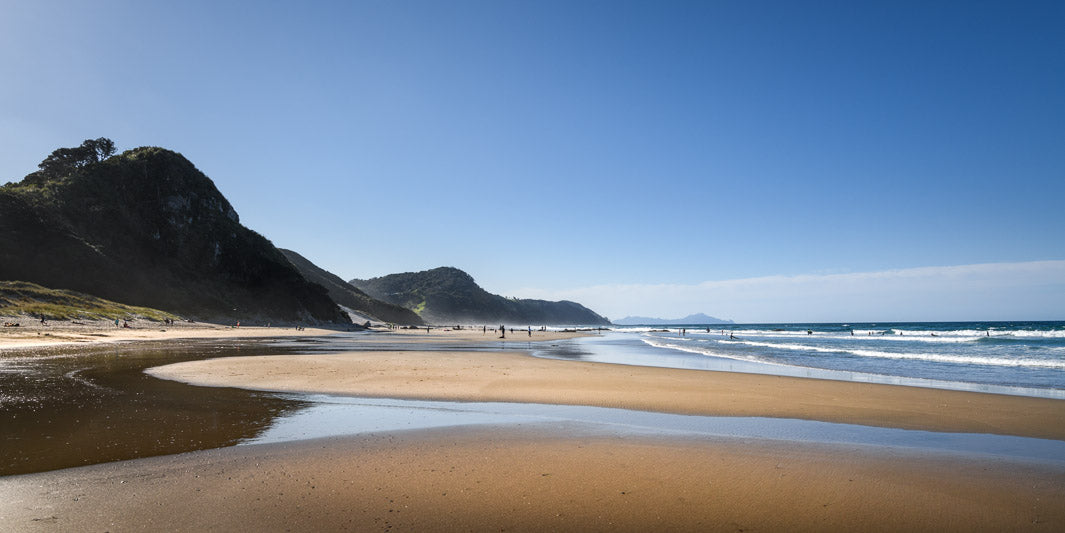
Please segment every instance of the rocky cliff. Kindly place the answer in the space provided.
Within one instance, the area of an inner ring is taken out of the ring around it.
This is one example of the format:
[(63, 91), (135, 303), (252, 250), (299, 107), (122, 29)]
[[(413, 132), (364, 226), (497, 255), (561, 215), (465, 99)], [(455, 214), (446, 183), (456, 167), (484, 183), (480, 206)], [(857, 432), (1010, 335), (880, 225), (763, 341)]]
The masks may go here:
[(0, 279), (29, 281), (53, 288), (74, 290), (132, 305), (151, 307), (199, 319), (223, 319), (326, 323), (350, 323), (322, 286), (308, 282), (270, 241), (240, 224), (238, 214), (210, 179), (179, 153), (156, 147), (143, 147), (105, 158), (81, 160), (69, 165), (61, 148), (42, 163), (41, 170), (0, 188)]
[(409, 309), (373, 298), (364, 292), (344, 281), (339, 277), (319, 267), (301, 255), (291, 250), (281, 249), (281, 251), (306, 279), (327, 289), (329, 296), (338, 304), (358, 313), (379, 321), (402, 325), (424, 325), (423, 319)]

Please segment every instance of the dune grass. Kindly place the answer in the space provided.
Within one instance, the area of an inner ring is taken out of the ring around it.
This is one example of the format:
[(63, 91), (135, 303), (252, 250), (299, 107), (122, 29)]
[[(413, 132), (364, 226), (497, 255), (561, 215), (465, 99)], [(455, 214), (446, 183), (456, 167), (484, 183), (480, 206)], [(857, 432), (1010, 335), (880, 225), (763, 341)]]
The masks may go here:
[(156, 309), (126, 305), (74, 291), (53, 289), (22, 281), (0, 281), (0, 316), (27, 316), (39, 320), (42, 316), (49, 320), (87, 320), (142, 319), (154, 321), (162, 321), (167, 318), (177, 320), (178, 316)]

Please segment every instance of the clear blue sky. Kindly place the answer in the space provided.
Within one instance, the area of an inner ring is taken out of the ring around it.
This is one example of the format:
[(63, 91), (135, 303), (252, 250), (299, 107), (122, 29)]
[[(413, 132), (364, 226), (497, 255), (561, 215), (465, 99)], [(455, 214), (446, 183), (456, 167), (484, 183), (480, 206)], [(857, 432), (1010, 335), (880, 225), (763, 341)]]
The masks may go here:
[(679, 316), (699, 312), (742, 320), (811, 320), (997, 318), (1065, 319), (1065, 274), (1058, 263), (1038, 263), (1049, 270), (1038, 286), (1000, 291), (1001, 277), (978, 287), (995, 296), (971, 302), (971, 289), (946, 287), (954, 295), (924, 302), (919, 284), (897, 286), (894, 298), (862, 307), (809, 286), (793, 309), (780, 300), (706, 293), (703, 300), (668, 298), (649, 290), (627, 300), (616, 298), (623, 286), (687, 287), (752, 279), (833, 280), (833, 276), (995, 263), (1065, 260), (1065, 6), (1064, 2), (773, 2), (469, 1), (264, 2), (0, 1), (0, 181), (19, 180), (55, 148), (106, 135), (122, 149), (154, 144), (181, 152), (216, 182), (250, 228), (347, 279), (451, 265), (466, 270), (491, 292), (520, 296), (582, 294), (584, 303), (613, 318), (628, 314)]

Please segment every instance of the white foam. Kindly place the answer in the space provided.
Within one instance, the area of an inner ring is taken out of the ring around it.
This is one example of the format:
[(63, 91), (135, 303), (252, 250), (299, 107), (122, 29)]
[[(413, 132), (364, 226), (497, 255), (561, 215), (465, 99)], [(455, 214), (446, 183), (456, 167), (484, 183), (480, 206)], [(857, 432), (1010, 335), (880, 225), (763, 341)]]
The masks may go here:
[(734, 342), (756, 347), (825, 353), (851, 354), (856, 356), (889, 359), (918, 360), (933, 362), (972, 365), (981, 365), (1013, 367), (1047, 368), (1065, 370), (1065, 361), (1059, 361), (1025, 358), (1009, 358), (978, 356), (967, 356), (933, 353), (921, 353), (889, 352), (874, 350), (818, 347), (799, 344), (758, 342), (754, 341), (738, 340)]
[(766, 361), (757, 357), (741, 356), (734, 354), (720, 353), (709, 349), (704, 345), (681, 345), (646, 337), (641, 337), (642, 341), (651, 346), (661, 348), (673, 349), (696, 354), (740, 361), (779, 366), (793, 366)]

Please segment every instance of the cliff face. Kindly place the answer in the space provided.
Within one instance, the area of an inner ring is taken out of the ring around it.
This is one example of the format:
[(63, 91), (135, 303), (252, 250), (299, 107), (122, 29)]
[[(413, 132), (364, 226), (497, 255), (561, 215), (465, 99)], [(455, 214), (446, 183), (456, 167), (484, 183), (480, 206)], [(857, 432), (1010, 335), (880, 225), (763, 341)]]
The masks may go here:
[(180, 154), (160, 148), (144, 147), (69, 170), (65, 175), (35, 171), (20, 182), (0, 187), (0, 279), (29, 281), (53, 288), (74, 290), (133, 305), (152, 307), (200, 319), (254, 319), (295, 322), (350, 323), (342, 312), (330, 299), (323, 288), (305, 280), (280, 251), (262, 236), (240, 225), (237, 213), (209, 179)]
[(364, 315), (374, 318), (380, 321), (401, 325), (424, 325), (423, 319), (409, 309), (373, 298), (335, 275), (319, 267), (299, 254), (290, 250), (282, 249), (280, 250), (307, 280), (326, 288), (330, 297), (338, 304)]
[(574, 302), (550, 302), (541, 300), (511, 299), (489, 293), (475, 283), (472, 277), (457, 268), (443, 267), (422, 272), (395, 274), (367, 280), (351, 280), (350, 284), (364, 291), (371, 296), (415, 311), (428, 322), (441, 324), (458, 323), (494, 323), (541, 325), (610, 325), (609, 320)]

